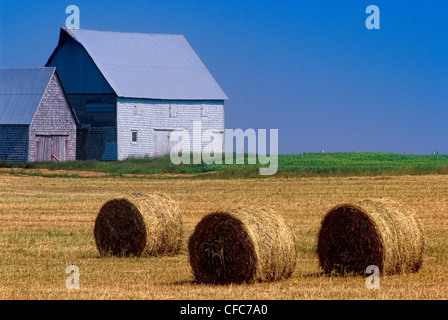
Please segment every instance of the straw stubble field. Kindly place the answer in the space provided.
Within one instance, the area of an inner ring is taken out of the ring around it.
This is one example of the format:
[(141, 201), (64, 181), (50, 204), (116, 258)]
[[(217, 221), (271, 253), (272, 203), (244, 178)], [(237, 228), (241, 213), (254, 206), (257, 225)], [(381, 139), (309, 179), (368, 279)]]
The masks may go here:
[[(237, 179), (221, 180), (118, 178), (51, 178), (0, 174), (0, 298), (5, 299), (448, 299), (448, 289), (448, 175), (374, 177)], [(316, 250), (318, 232), (322, 218), (333, 206), (346, 202), (353, 202), (372, 197), (387, 197), (406, 203), (421, 221), (427, 240), (423, 266), (418, 273), (381, 277), (379, 290), (366, 290), (366, 279), (361, 276), (340, 276), (322, 275)], [(289, 279), (265, 283), (219, 286), (196, 284), (188, 261), (187, 240), (202, 217), (211, 212), (232, 209), (240, 206), (259, 206), (272, 209), (281, 214), (292, 227), (298, 242), (298, 258), (295, 270)], [(183, 243), (179, 256), (127, 258), (101, 258), (95, 246), (93, 231), (95, 218), (104, 203), (118, 194), (131, 192), (164, 192), (177, 202), (182, 212), (185, 226)], [(67, 265), (77, 265), (80, 271), (80, 290), (66, 289)]]

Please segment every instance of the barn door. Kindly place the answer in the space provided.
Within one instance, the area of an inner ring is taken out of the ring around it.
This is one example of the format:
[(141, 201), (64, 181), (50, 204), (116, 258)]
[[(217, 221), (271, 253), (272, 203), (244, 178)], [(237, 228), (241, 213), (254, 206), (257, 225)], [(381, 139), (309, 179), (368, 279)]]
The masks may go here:
[(52, 162), (56, 161), (59, 162), (68, 160), (68, 136), (48, 136), (36, 135), (36, 149), (35, 161), (44, 162)]
[(154, 144), (155, 142), (154, 151), (154, 155), (157, 156), (163, 156), (170, 153), (171, 146), (170, 142), (171, 130), (155, 130), (154, 133)]

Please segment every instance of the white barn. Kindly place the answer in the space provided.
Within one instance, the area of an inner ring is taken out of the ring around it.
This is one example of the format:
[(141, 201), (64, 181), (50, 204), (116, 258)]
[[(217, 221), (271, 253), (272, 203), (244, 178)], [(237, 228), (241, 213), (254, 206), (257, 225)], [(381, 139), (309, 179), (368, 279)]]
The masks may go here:
[(215, 134), (224, 136), (224, 101), (229, 99), (182, 35), (168, 35), (110, 32), (62, 28), (57, 46), (46, 65), (57, 67), (70, 101), (80, 122), (77, 139), (77, 159), (122, 160), (131, 157), (163, 155), (169, 153), (170, 147), (169, 137), (172, 130), (187, 129), (193, 135), (192, 128), (194, 120), (200, 122), (202, 130), (212, 129)]

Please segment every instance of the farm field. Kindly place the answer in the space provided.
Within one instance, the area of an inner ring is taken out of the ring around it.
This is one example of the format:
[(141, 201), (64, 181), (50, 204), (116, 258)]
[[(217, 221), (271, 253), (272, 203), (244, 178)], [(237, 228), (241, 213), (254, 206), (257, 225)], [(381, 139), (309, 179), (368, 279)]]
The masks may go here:
[[(71, 176), (84, 175), (88, 172), (92, 175), (105, 175), (116, 176), (169, 174), (173, 175), (186, 174), (199, 178), (260, 178), (258, 168), (270, 166), (260, 164), (258, 160), (253, 164), (249, 164), (248, 155), (244, 155), (244, 164), (237, 164), (237, 155), (233, 153), (233, 160), (231, 164), (227, 163), (223, 154), (221, 164), (214, 163), (210, 164), (194, 164), (192, 154), (190, 158), (190, 164), (182, 164), (174, 165), (169, 156), (148, 158), (131, 158), (121, 161), (112, 161), (104, 162), (91, 160), (83, 161), (22, 163), (16, 164), (0, 162), (0, 171), (20, 174), (31, 174), (45, 176), (64, 175)], [(366, 152), (364, 153), (311, 153), (296, 155), (278, 155), (278, 171), (275, 177), (355, 176), (405, 175), (448, 174), (448, 155), (407, 155), (391, 153), (382, 153)], [(24, 171), (21, 169), (33, 169)]]
[[(448, 299), (448, 283), (445, 278), (448, 273), (448, 175), (423, 175), (324, 177), (273, 177), (262, 179), (177, 178), (161, 179), (138, 177), (101, 176), (93, 177), (49, 177), (4, 172), (0, 174), (0, 299), (230, 299), (430, 299)], [(346, 277), (322, 275), (316, 252), (317, 236), (321, 220), (329, 209), (338, 204), (373, 197), (389, 197), (403, 202), (414, 211), (422, 223), (427, 241), (423, 266), (418, 273), (381, 277), (380, 290), (366, 290), (365, 277), (355, 276)], [(199, 285), (195, 283), (189, 263), (186, 243), (195, 226), (206, 213), (249, 205), (260, 206), (274, 209), (290, 223), (297, 238), (299, 249), (297, 265), (291, 278), (277, 282), (222, 286)], [(94, 220), (103, 203), (111, 198), (124, 196), (128, 192), (155, 192), (165, 193), (178, 202), (184, 217), (185, 229), (184, 243), (180, 255), (170, 257), (100, 258), (93, 237)], [(65, 272), (68, 265), (77, 265), (80, 271), (80, 290), (67, 290), (65, 281), (68, 276)]]

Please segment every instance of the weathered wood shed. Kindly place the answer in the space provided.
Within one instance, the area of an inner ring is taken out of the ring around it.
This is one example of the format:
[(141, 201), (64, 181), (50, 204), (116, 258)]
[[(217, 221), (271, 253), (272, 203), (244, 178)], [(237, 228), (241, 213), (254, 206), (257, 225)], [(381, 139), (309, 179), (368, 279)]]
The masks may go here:
[(183, 35), (169, 35), (111, 32), (62, 28), (57, 46), (46, 65), (57, 67), (62, 79), (71, 103), (79, 120), (77, 154), (77, 159), (122, 160), (131, 156), (160, 155), (166, 154), (170, 149), (170, 133), (177, 129), (187, 129), (192, 136), (193, 121), (199, 121), (203, 130), (211, 129), (216, 135), (224, 135), (224, 101), (228, 99), (207, 69), (186, 40)]
[(0, 68), (0, 161), (15, 162), (58, 161), (76, 160), (76, 130), (78, 122), (69, 102), (60, 78), (55, 68)]

